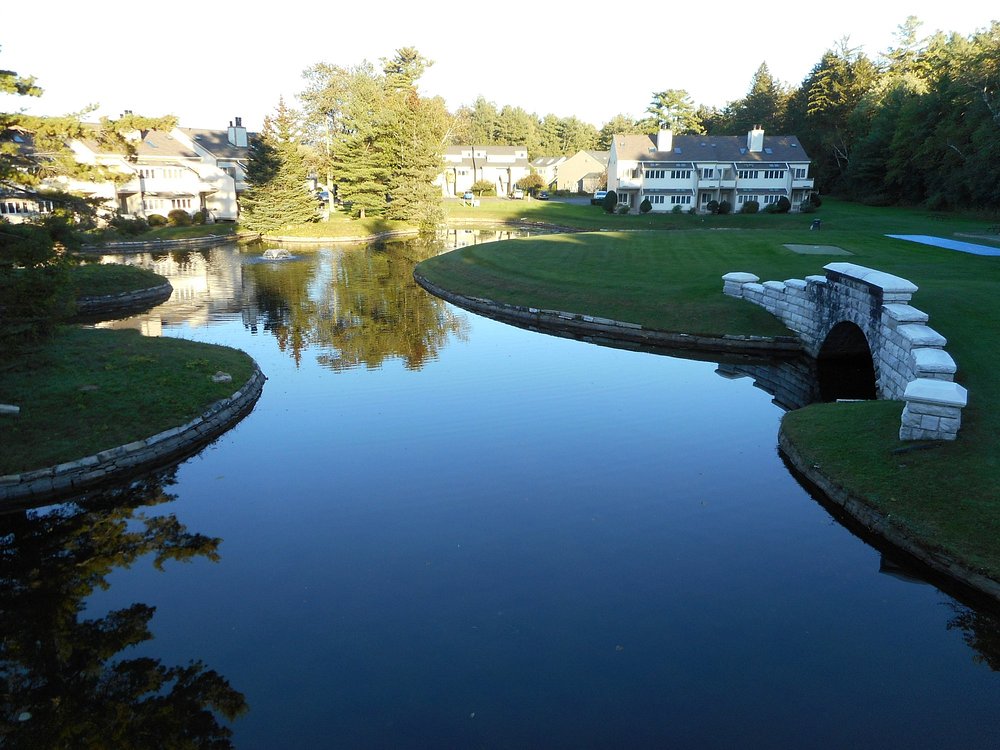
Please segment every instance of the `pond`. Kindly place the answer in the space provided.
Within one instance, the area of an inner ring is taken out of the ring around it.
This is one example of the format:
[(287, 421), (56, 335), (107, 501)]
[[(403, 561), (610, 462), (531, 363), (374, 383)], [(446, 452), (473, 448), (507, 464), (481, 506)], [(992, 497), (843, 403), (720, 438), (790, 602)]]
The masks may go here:
[[(796, 397), (765, 388), (776, 370), (759, 363), (715, 362), (605, 347), (527, 331), (457, 309), (425, 293), (412, 281), (412, 263), (450, 246), (511, 236), (509, 231), (453, 230), (432, 241), (291, 250), (292, 259), (265, 262), (261, 251), (228, 245), (184, 254), (119, 258), (167, 274), (176, 289), (171, 300), (146, 314), (106, 325), (241, 347), (256, 359), (269, 380), (253, 413), (197, 455), (147, 481), (5, 519), (4, 613), (10, 720), (27, 748), (43, 720), (71, 727), (149, 723), (158, 736), (212, 737), (228, 727), (238, 748), (921, 747), (987, 748), (1000, 746), (1000, 628), (994, 612), (956, 600), (857, 536), (800, 486), (775, 449), (782, 406)], [(160, 675), (157, 701), (123, 675)], [(244, 699), (248, 710), (231, 723), (205, 707), (238, 711)]]

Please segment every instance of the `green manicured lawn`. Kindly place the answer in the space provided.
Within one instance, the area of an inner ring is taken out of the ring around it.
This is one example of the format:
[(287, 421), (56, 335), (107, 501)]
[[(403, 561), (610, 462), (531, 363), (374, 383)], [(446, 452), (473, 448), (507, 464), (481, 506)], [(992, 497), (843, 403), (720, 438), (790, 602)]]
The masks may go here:
[(106, 242), (144, 242), (196, 238), (208, 236), (218, 236), (222, 238), (235, 235), (235, 224), (229, 223), (215, 223), (217, 224), (194, 225), (183, 227), (175, 227), (167, 226), (154, 228), (139, 235), (124, 235), (106, 230), (94, 236), (95, 244)]
[[(0, 474), (16, 473), (81, 458), (109, 448), (145, 438), (193, 419), (211, 404), (234, 393), (249, 378), (253, 368), (251, 357), (235, 349), (169, 338), (142, 337), (137, 331), (63, 328), (52, 339), (0, 364), (0, 403), (20, 406), (19, 416), (0, 415)], [(211, 376), (219, 370), (232, 374), (233, 383), (212, 383)]]
[[(886, 234), (924, 234), (942, 237), (989, 232), (996, 219), (955, 218), (917, 210), (873, 208), (829, 201), (816, 214), (779, 216), (663, 217), (670, 219), (697, 219), (698, 226), (658, 232), (606, 232), (551, 236), (472, 246), (422, 262), (417, 270), (433, 282), (456, 292), (517, 304), (610, 317), (670, 331), (707, 334), (772, 334), (786, 330), (757, 306), (723, 296), (721, 276), (728, 271), (749, 271), (768, 281), (822, 274), (824, 264), (834, 261), (850, 262), (903, 276), (920, 286), (911, 303), (930, 315), (930, 326), (948, 338), (947, 350), (959, 365), (957, 380), (970, 391), (958, 442), (917, 450), (898, 440), (901, 403), (815, 405), (786, 415), (783, 427), (809, 462), (861, 496), (928, 547), (940, 547), (959, 560), (1000, 580), (1000, 382), (1000, 258), (976, 256), (887, 238)], [(849, 256), (799, 255), (783, 247), (787, 243), (834, 245), (853, 253)], [(821, 232), (807, 231), (814, 217), (823, 220)]]
[(119, 264), (88, 264), (71, 268), (70, 277), (77, 297), (100, 296), (147, 289), (159, 286), (167, 282), (166, 278), (147, 269)]
[(413, 226), (403, 222), (387, 220), (379, 217), (370, 217), (363, 219), (353, 219), (340, 212), (331, 212), (329, 221), (321, 221), (289, 226), (267, 233), (274, 236), (311, 238), (315, 237), (326, 238), (366, 237), (388, 232), (415, 230)]

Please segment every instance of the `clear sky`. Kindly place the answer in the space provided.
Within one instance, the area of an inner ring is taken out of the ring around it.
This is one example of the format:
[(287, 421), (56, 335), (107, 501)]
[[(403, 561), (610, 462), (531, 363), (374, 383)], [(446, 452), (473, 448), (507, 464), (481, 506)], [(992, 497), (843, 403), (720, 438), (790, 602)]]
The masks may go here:
[(119, 115), (125, 108), (144, 115), (176, 114), (187, 127), (223, 128), (235, 115), (257, 130), (282, 95), (292, 105), (303, 87), (302, 70), (318, 62), (347, 65), (391, 56), (396, 48), (412, 45), (435, 63), (419, 82), (422, 93), (443, 96), (451, 110), (482, 95), (499, 106), (511, 104), (539, 114), (573, 115), (599, 126), (617, 113), (641, 115), (655, 90), (685, 89), (697, 105), (720, 106), (745, 95), (758, 64), (766, 61), (775, 78), (797, 86), (825, 52), (845, 36), (874, 57), (892, 45), (897, 28), (911, 14), (923, 21), (922, 34), (939, 30), (967, 35), (989, 25), (994, 15), (984, 3), (907, 0), (778, 3), (773, 0), (656, 3), (579, 1), (572, 3), (514, 0), (495, 3), (429, 0), (375, 2), (330, 0), (324, 2), (239, 0), (219, 3), (80, 2), (76, 0), (54, 0), (7, 16), (0, 30), (0, 68), (36, 76), (45, 93), (39, 100), (0, 95), (0, 111), (24, 110), (38, 114), (63, 114), (96, 102), (101, 107), (91, 118)]

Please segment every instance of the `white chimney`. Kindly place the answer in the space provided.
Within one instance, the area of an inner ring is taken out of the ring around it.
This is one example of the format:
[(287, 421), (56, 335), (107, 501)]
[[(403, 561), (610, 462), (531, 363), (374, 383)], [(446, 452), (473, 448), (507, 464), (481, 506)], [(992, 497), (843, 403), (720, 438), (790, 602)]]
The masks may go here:
[(248, 143), (247, 130), (242, 125), (241, 117), (235, 117), (235, 126), (231, 120), (228, 129), (228, 140), (231, 145), (238, 147), (247, 147)]
[(747, 151), (760, 153), (763, 150), (764, 130), (759, 125), (755, 125), (752, 130), (749, 131), (747, 137)]
[(672, 151), (672, 129), (660, 129), (656, 137), (656, 147), (658, 151)]

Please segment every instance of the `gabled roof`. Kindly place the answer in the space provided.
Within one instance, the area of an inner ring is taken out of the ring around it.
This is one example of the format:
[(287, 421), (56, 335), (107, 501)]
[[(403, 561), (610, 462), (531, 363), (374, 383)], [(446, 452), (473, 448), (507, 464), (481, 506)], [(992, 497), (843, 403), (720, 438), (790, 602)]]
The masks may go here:
[(796, 137), (784, 135), (764, 136), (762, 152), (748, 151), (745, 136), (673, 135), (672, 148), (669, 152), (656, 150), (656, 135), (614, 135), (614, 147), (620, 160), (670, 162), (697, 162), (701, 161), (724, 162), (806, 162), (810, 159)]
[[(132, 141), (137, 156), (141, 157), (172, 158), (199, 158), (199, 155), (165, 131), (148, 130), (141, 132), (141, 137)], [(85, 126), (93, 132), (93, 136), (85, 137), (80, 139), (92, 152), (99, 154), (122, 154), (125, 150), (110, 147), (99, 142), (96, 137), (98, 125), (89, 125)]]
[(565, 160), (566, 156), (542, 156), (536, 158), (531, 161), (531, 166), (542, 167), (551, 166)]
[[(249, 154), (249, 148), (235, 146), (230, 143), (227, 129), (216, 130), (189, 128), (179, 128), (195, 142), (217, 158), (228, 159), (247, 159)], [(248, 138), (252, 140), (256, 134), (248, 132)]]

